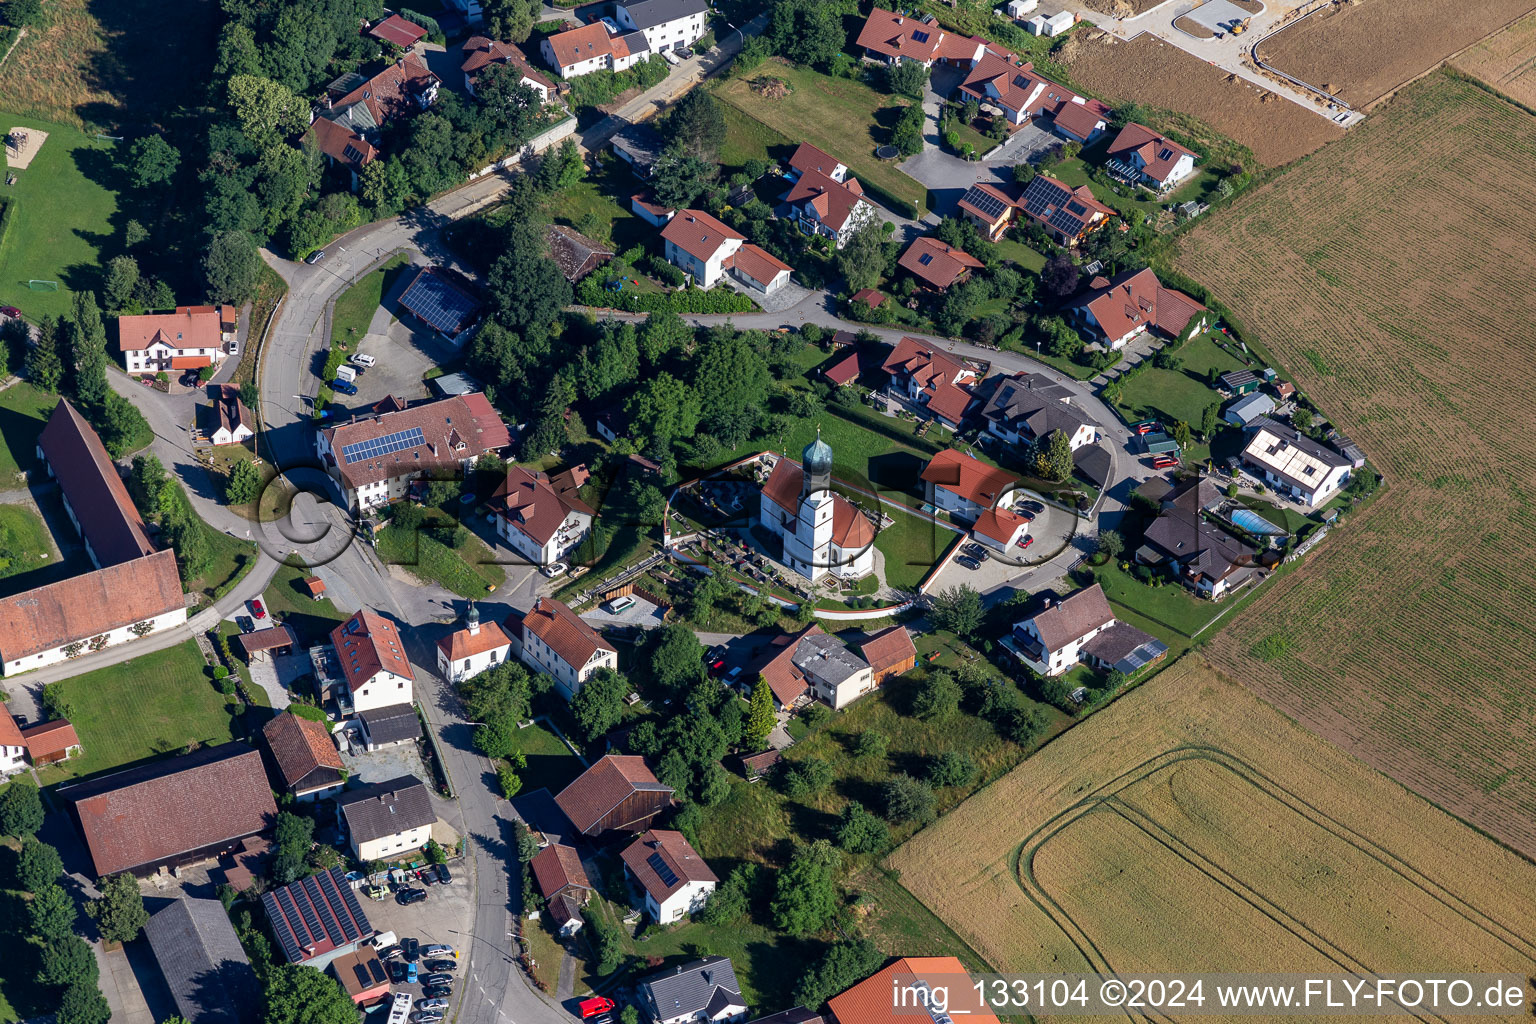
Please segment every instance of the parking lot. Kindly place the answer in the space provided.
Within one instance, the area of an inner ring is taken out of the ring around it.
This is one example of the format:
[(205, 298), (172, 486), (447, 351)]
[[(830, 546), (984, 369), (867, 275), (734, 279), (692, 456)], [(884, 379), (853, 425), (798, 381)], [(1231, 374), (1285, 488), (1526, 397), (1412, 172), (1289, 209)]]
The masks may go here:
[[(1078, 517), (1062, 509), (1039, 502), (1042, 507), (1030, 525), (1029, 536), (1035, 538), (1027, 547), (1013, 546), (1005, 553), (968, 539), (940, 572), (929, 592), (935, 593), (964, 585), (985, 593), (1006, 585), (1033, 590), (1033, 580), (1045, 564), (1055, 565), (1063, 548), (1072, 553), (1071, 541), (1077, 529)], [(961, 563), (960, 557), (969, 553), (977, 563), (976, 569)], [(1047, 580), (1057, 575), (1055, 568), (1047, 568), (1042, 579)], [(974, 558), (975, 547), (983, 548), (984, 557)]]

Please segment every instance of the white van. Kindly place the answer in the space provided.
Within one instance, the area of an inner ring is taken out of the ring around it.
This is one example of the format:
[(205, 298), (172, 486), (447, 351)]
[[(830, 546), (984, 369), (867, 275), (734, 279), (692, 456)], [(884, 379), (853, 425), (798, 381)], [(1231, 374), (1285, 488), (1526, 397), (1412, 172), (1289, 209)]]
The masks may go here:
[(614, 599), (609, 602), (609, 609), (612, 614), (623, 614), (635, 606), (636, 602), (633, 597), (626, 595)]

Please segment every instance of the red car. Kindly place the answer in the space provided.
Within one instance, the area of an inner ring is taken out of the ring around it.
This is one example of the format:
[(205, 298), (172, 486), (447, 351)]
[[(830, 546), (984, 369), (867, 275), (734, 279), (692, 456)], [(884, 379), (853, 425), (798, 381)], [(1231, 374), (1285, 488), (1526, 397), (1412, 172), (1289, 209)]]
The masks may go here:
[(709, 666), (708, 671), (710, 675), (717, 677), (723, 675), (726, 669), (726, 661), (722, 657), (713, 661)]
[(255, 617), (258, 620), (264, 619), (267, 615), (263, 603), (258, 598), (251, 601), (251, 607)]
[(19, 319), (22, 315), (20, 310), (16, 307), (12, 306), (0, 306), (0, 315), (6, 316)]
[(1019, 546), (1022, 549), (1029, 547), (1035, 539), (1033, 535), (1026, 535)]
[(581, 1018), (585, 1020), (602, 1014), (612, 1012), (616, 1007), (614, 1001), (604, 997), (597, 996), (582, 1001), (577, 1005)]

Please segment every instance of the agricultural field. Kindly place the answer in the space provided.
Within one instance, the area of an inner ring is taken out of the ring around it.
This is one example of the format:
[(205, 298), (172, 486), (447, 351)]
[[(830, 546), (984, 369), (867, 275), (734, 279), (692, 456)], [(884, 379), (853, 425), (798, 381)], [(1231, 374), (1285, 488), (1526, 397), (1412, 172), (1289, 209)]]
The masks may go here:
[(1293, 723), (1196, 655), (1190, 655), (1034, 755), (891, 854), (886, 865), (996, 970), (1129, 972), (1306, 970), (1384, 973), (1447, 970), (1526, 971), (1536, 952), (1536, 867)]
[(1451, 61), (1455, 67), (1484, 81), (1499, 91), (1530, 107), (1536, 107), (1536, 12), (1521, 19), (1464, 51)]
[(1340, 97), (1357, 108), (1367, 108), (1476, 41), (1532, 11), (1530, 0), (1484, 0), (1472, 5), (1448, 5), (1442, 0), (1367, 0), (1363, 3), (1331, 5), (1265, 39), (1258, 55), (1273, 67)]
[(1528, 191), (1536, 148), (1536, 118), (1470, 82), (1441, 72), (1411, 86), (1342, 140), (1183, 235), (1175, 261), (1181, 271), (1205, 283), (1297, 378), (1298, 386), (1365, 450), (1386, 479), (1386, 490), (1319, 546), (1300, 571), (1276, 579), (1210, 643), (1209, 656), (1297, 721), (1527, 856), (1536, 855), (1536, 744), (1529, 727), (1530, 665), (1536, 658), (1536, 626), (1525, 612), (1536, 572), (1536, 412), (1505, 370), (1536, 360), (1536, 267), (1528, 257), (1536, 211), (1506, 197)]
[(1344, 131), (1325, 117), (1242, 80), (1178, 48), (1145, 34), (1127, 43), (1095, 30), (1075, 33), (1059, 53), (1074, 81), (1089, 91), (1120, 103), (1131, 101), (1174, 112), (1168, 124), (1194, 136), (1213, 130), (1249, 148), (1258, 162), (1266, 166), (1284, 165), (1342, 136)]
[[(873, 151), (888, 140), (889, 131), (908, 101), (877, 92), (861, 82), (831, 77), (809, 69), (793, 67), (774, 59), (745, 76), (724, 82), (715, 89), (716, 97), (785, 138), (810, 142), (846, 163), (852, 176), (926, 212), (926, 188), (891, 163), (878, 160)], [(747, 159), (770, 135), (758, 131), (750, 145), (727, 143), (727, 154), (734, 159)], [(768, 78), (783, 79), (789, 86), (789, 94), (777, 99), (765, 96), (757, 83)]]

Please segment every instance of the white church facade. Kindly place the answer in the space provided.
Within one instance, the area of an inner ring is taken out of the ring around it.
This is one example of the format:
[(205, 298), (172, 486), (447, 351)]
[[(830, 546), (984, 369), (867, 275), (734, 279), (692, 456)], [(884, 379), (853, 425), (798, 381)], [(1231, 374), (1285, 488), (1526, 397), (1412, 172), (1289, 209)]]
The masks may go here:
[(784, 564), (814, 583), (829, 573), (841, 579), (857, 579), (874, 572), (875, 525), (854, 504), (831, 489), (832, 450), (822, 439), (818, 438), (803, 450), (801, 464), (787, 458), (779, 458), (762, 489), (759, 514), (761, 524), (782, 539)]

